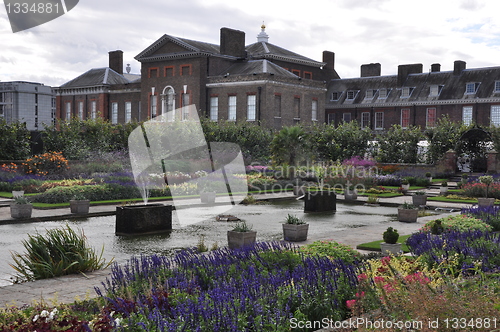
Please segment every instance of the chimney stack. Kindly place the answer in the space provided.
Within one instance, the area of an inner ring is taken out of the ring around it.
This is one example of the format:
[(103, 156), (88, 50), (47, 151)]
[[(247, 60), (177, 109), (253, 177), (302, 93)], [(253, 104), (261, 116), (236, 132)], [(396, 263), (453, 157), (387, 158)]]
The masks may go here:
[(373, 63), (369, 64), (365, 64), (361, 66), (361, 77), (366, 77), (381, 76), (381, 64), (379, 63)]
[(403, 85), (407, 79), (408, 75), (413, 74), (418, 74), (423, 72), (423, 65), (421, 64), (408, 64), (406, 65), (400, 65), (398, 66), (398, 70), (397, 85), (399, 86), (403, 86)]
[(439, 63), (434, 63), (436, 64), (432, 64), (431, 67), (431, 72), (440, 72), (441, 66)]
[(454, 62), (454, 73), (453, 71), (454, 76), (460, 76), (462, 72), (462, 71), (466, 69), (466, 62), (464, 61), (458, 60)]
[(123, 75), (123, 51), (119, 50), (115, 50), (117, 51), (110, 51), (109, 54), (109, 68), (122, 75)]
[(220, 54), (232, 56), (239, 58), (246, 58), (245, 43), (245, 34), (244, 32), (228, 28), (221, 28), (220, 33)]

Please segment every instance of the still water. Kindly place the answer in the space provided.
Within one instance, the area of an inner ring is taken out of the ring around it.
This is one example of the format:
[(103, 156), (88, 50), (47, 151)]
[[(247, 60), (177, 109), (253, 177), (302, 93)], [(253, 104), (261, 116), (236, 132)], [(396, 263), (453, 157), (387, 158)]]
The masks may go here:
[[(0, 287), (11, 283), (10, 278), (16, 271), (8, 264), (13, 262), (11, 252), (25, 252), (21, 241), (28, 238), (28, 234), (45, 233), (45, 230), (60, 227), (67, 224), (75, 230), (83, 230), (91, 246), (100, 252), (104, 245), (103, 257), (107, 260), (113, 258), (119, 263), (123, 263), (133, 255), (168, 254), (183, 248), (196, 246), (198, 242), (202, 239), (209, 248), (216, 244), (223, 246), (227, 244), (227, 237), (226, 232), (234, 227), (235, 223), (215, 221), (214, 214), (214, 208), (190, 207), (190, 211), (197, 215), (205, 215), (201, 222), (185, 227), (181, 227), (174, 217), (172, 232), (154, 235), (133, 236), (115, 236), (115, 216), (85, 218), (62, 221), (54, 221), (4, 225), (0, 226), (0, 245), (2, 249), (0, 263)], [(303, 201), (287, 200), (260, 205), (237, 205), (230, 211), (224, 213), (233, 215), (247, 222), (257, 233), (257, 241), (282, 240), (282, 224), (288, 214), (295, 215), (310, 223), (309, 230), (309, 238), (319, 237), (326, 232), (380, 223), (387, 223), (394, 220), (396, 209), (392, 207), (375, 207), (337, 203), (337, 211), (321, 213), (303, 213)]]

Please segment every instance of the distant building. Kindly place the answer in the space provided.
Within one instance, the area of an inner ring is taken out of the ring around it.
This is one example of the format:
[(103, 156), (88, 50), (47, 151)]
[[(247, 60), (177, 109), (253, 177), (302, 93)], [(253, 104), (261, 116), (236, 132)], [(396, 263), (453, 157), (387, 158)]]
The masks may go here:
[(109, 52), (109, 67), (92, 69), (72, 80), (56, 88), (56, 118), (64, 120), (68, 120), (72, 118), (87, 119), (94, 119), (98, 117), (106, 119), (113, 123), (125, 123), (135, 120), (140, 120), (146, 118), (141, 113), (140, 95), (141, 91), (141, 80), (140, 75), (129, 73), (131, 67), (127, 66), (127, 72), (123, 74), (123, 52), (119, 50)]
[(220, 29), (220, 45), (212, 44), (164, 35), (135, 57), (141, 64), (142, 114), (149, 119), (165, 114), (169, 117), (183, 117), (183, 114), (174, 114), (176, 110), (184, 105), (193, 104), (198, 108), (200, 115), (215, 121), (245, 121), (275, 128), (297, 124), (310, 124), (324, 121), (326, 82), (339, 77), (334, 68), (334, 53), (325, 51), (323, 55), (323, 62), (313, 60), (272, 44), (268, 42), (268, 36), (263, 25), (255, 43), (245, 46), (245, 32), (224, 28)]
[(405, 128), (411, 125), (419, 126), (423, 129), (434, 127), (441, 116), (448, 115), (452, 121), (468, 124), (473, 123), (485, 126), (493, 125), (500, 126), (500, 67), (466, 69), (465, 61), (455, 61), (453, 71), (440, 71), (441, 64), (433, 64), (428, 72), (424, 73), (422, 64), (398, 65), (398, 75), (381, 76), (381, 66), (378, 62), (361, 66), (361, 78), (335, 79), (329, 82), (326, 98), (326, 121), (336, 125), (340, 123), (355, 120), (364, 128), (369, 128), (376, 132), (389, 129), (392, 125), (397, 124)]
[(25, 122), (28, 130), (33, 131), (43, 130), (43, 124), (51, 125), (54, 121), (55, 117), (55, 95), (52, 87), (38, 83), (19, 81), (11, 82), (0, 82), (0, 117), (4, 118), (7, 123), (20, 122)]

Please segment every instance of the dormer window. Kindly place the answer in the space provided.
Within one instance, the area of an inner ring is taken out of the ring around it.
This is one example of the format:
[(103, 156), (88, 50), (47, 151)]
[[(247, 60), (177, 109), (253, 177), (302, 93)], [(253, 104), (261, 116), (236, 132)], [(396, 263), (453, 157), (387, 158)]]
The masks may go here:
[(500, 81), (495, 81), (494, 92), (496, 93), (500, 93)]
[(465, 94), (474, 94), (476, 93), (478, 88), (480, 84), (479, 82), (476, 82), (472, 83), (467, 83), (466, 85), (466, 89)]
[(354, 100), (358, 92), (357, 90), (348, 90), (347, 92), (347, 96), (346, 100)]
[(430, 88), (430, 92), (429, 96), (431, 97), (435, 97), (439, 96), (442, 90), (443, 86), (444, 85), (431, 85)]
[(381, 99), (386, 99), (388, 97), (390, 90), (391, 89), (389, 89), (384, 88), (379, 90), (379, 94), (378, 98)]
[(401, 98), (409, 98), (411, 95), (414, 89), (413, 87), (403, 87), (402, 89)]
[(377, 90), (369, 89), (367, 91), (366, 89), (365, 99), (372, 99), (374, 96)]
[(332, 91), (330, 100), (332, 101), (336, 101), (340, 99), (341, 93), (339, 92), (333, 92)]

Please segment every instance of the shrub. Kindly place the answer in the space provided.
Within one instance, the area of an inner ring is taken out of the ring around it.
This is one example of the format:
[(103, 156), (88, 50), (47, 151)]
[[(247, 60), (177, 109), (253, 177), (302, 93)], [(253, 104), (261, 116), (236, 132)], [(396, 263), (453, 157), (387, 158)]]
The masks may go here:
[(66, 227), (47, 230), (45, 236), (38, 233), (35, 235), (28, 235), (28, 239), (22, 241), (26, 251), (26, 254), (12, 253), (14, 264), (10, 264), (17, 272), (16, 278), (17, 282), (28, 281), (55, 277), (64, 275), (101, 269), (110, 265), (102, 257), (102, 253), (99, 255), (89, 246), (83, 232), (77, 233), (66, 224)]
[(444, 232), (451, 231), (460, 231), (477, 230), (486, 232), (487, 231), (491, 231), (491, 226), (479, 219), (462, 214), (454, 215), (430, 221), (425, 224), (421, 229), (422, 232), (432, 232), (432, 229), (436, 227), (436, 222), (440, 222)]
[(24, 168), (25, 173), (29, 174), (48, 175), (59, 174), (63, 172), (68, 169), (68, 163), (67, 159), (63, 156), (61, 152), (48, 152), (40, 155), (36, 155), (31, 158), (28, 158), (22, 165)]
[(0, 117), (0, 160), (22, 160), (28, 157), (31, 151), (30, 146), (30, 133), (27, 128), (25, 123), (15, 122), (8, 125), (4, 117)]
[(462, 189), (465, 196), (474, 197), (485, 197), (488, 192), (488, 197), (493, 198), (500, 199), (500, 183), (496, 182), (490, 184), (487, 192), (487, 185), (483, 183), (475, 182), (470, 182), (463, 185)]
[(300, 247), (299, 251), (305, 254), (309, 255), (313, 255), (321, 257), (328, 257), (331, 259), (341, 259), (348, 263), (352, 263), (362, 258), (358, 251), (354, 250), (349, 246), (333, 241), (316, 241), (312, 243), (301, 247)]
[(491, 226), (493, 231), (500, 231), (500, 206), (487, 206), (485, 207), (475, 206), (470, 208), (463, 208), (461, 213), (471, 217), (479, 219)]

